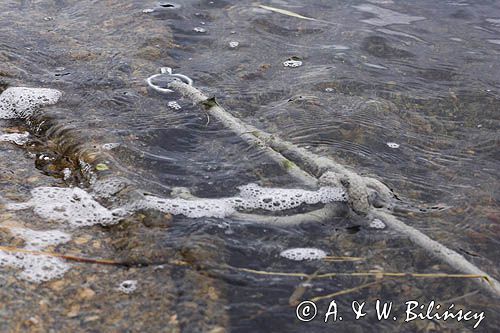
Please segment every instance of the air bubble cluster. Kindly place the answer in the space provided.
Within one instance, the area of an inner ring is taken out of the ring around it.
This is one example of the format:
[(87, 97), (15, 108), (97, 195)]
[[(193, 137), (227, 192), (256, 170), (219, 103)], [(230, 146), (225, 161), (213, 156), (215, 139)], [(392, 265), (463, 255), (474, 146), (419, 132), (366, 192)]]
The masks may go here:
[(29, 133), (27, 132), (23, 132), (25, 133), (16, 133), (0, 134), (0, 142), (9, 142), (14, 143), (18, 145), (22, 145), (26, 143), (27, 142), (29, 137)]
[(67, 168), (64, 168), (63, 171), (63, 180), (69, 180), (72, 174), (72, 173), (71, 169)]
[(137, 280), (128, 280), (121, 282), (118, 288), (117, 289), (122, 292), (128, 294), (129, 294), (133, 292), (137, 289)]
[(31, 191), (32, 198), (27, 202), (16, 204), (11, 203), (6, 205), (6, 208), (14, 210), (32, 208), (36, 214), (45, 219), (62, 222), (66, 222), (70, 225), (75, 227), (90, 226), (97, 224), (108, 225), (118, 223), (117, 219), (110, 210), (102, 206), (96, 201), (85, 191), (79, 188), (38, 187)]
[(191, 199), (175, 198), (164, 198), (151, 195), (146, 195), (141, 199), (115, 209), (110, 210), (100, 205), (94, 198), (109, 198), (129, 184), (117, 177), (102, 181), (97, 181), (93, 186), (93, 195), (79, 188), (38, 187), (31, 191), (32, 198), (28, 202), (18, 203), (7, 203), (5, 207), (11, 210), (18, 210), (32, 208), (36, 214), (45, 219), (56, 221), (65, 222), (74, 227), (90, 226), (98, 224), (109, 225), (117, 223), (121, 217), (142, 209), (152, 209), (175, 215), (181, 214), (191, 218), (211, 217), (220, 218), (226, 217), (240, 210), (255, 210), (280, 211), (292, 209), (304, 205), (324, 204), (336, 201), (346, 201), (347, 197), (343, 189), (334, 187), (323, 187), (316, 191), (293, 189), (265, 188), (252, 184), (239, 187), (240, 196), (214, 199), (195, 198)]
[(152, 196), (146, 196), (143, 201), (136, 204), (136, 209), (154, 209), (175, 215), (181, 214), (191, 218), (210, 217), (222, 218), (230, 215), (239, 210), (255, 210), (260, 209), (270, 211), (281, 211), (295, 208), (307, 203), (308, 205), (338, 201), (346, 201), (346, 195), (343, 189), (334, 187), (323, 187), (316, 191), (311, 191), (296, 189), (263, 188), (255, 184), (250, 184), (239, 187), (240, 192), (240, 196), (234, 197), (215, 199), (196, 199), (190, 200), (177, 198), (173, 199), (169, 199)]
[(57, 103), (61, 96), (62, 95), (60, 91), (54, 89), (38, 88), (12, 87), (5, 90), (0, 96), (0, 119), (4, 119), (25, 118), (33, 114), (37, 108), (46, 105), (51, 105)]
[(166, 213), (177, 215), (181, 214), (191, 218), (211, 217), (222, 218), (233, 214), (235, 211), (234, 207), (224, 199), (203, 199), (189, 200), (177, 198), (175, 199), (169, 199), (152, 196), (147, 196), (145, 200), (137, 204), (136, 208), (153, 209)]
[(389, 148), (396, 149), (400, 147), (401, 146), (397, 143), (391, 142), (387, 142), (386, 144)]
[[(43, 254), (1, 250), (0, 253), (0, 267), (14, 267), (22, 270), (18, 277), (31, 282), (39, 283), (62, 277), (70, 267), (64, 260)], [(51, 245), (56, 245), (67, 242), (71, 239), (70, 235), (58, 230), (38, 231), (25, 228), (14, 228), (8, 228), (13, 235), (24, 239), (26, 244), (23, 250), (36, 251), (40, 251)]]
[(177, 101), (169, 101), (167, 104), (169, 108), (176, 110), (182, 109), (181, 108), (181, 107), (178, 103)]
[(286, 67), (291, 67), (293, 68), (302, 66), (302, 62), (303, 61), (290, 59), (284, 62), (283, 61), (283, 66)]
[(0, 266), (7, 266), (22, 269), (22, 271), (19, 275), (20, 278), (31, 282), (38, 283), (45, 282), (53, 279), (62, 277), (66, 271), (70, 268), (70, 265), (63, 261), (62, 259), (39, 254), (15, 253), (17, 252), (0, 251)]
[(312, 191), (297, 189), (263, 188), (256, 184), (250, 184), (239, 187), (241, 199), (237, 198), (233, 199), (234, 205), (238, 208), (251, 210), (256, 209), (262, 209), (272, 211), (280, 211), (298, 207), (303, 204), (311, 205), (321, 203), (327, 203), (337, 201), (346, 201), (346, 194), (343, 189), (334, 187), (323, 187), (316, 191)]
[(385, 223), (379, 219), (375, 219), (371, 221), (369, 225), (370, 228), (379, 229), (385, 229), (386, 227)]
[(60, 244), (65, 243), (71, 240), (71, 236), (64, 232), (57, 230), (52, 230), (38, 231), (25, 228), (13, 228), (15, 227), (9, 229), (12, 234), (25, 240), (25, 249), (30, 250), (41, 250), (47, 247)]
[(200, 27), (195, 27), (194, 29), (193, 27), (193, 31), (197, 32), (198, 33), (205, 33), (208, 31), (204, 28)]
[(320, 260), (326, 257), (327, 253), (321, 249), (313, 248), (292, 248), (282, 251), (280, 254), (280, 256), (290, 260), (300, 261), (309, 260)]
[(105, 150), (111, 150), (116, 148), (120, 146), (120, 143), (106, 143), (102, 145), (102, 148)]

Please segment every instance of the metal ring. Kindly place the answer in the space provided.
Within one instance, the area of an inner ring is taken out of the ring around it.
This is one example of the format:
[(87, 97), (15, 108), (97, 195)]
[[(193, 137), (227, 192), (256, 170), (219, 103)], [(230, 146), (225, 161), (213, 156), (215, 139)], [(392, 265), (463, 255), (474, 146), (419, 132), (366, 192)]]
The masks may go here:
[(152, 81), (158, 77), (165, 75), (171, 76), (179, 79), (184, 81), (188, 85), (192, 86), (193, 82), (194, 81), (187, 76), (182, 74), (173, 74), (172, 72), (172, 68), (168, 67), (162, 67), (160, 68), (160, 72), (159, 74), (155, 74), (151, 76), (146, 79), (147, 84), (153, 89), (161, 93), (169, 93), (174, 92), (174, 90), (166, 88), (162, 88), (154, 84)]
[(159, 74), (155, 74), (146, 79), (147, 84), (153, 89), (161, 93), (168, 93), (175, 92), (172, 90), (167, 88), (163, 88), (159, 87), (153, 83), (152, 84), (152, 80), (160, 76), (166, 75), (161, 73)]

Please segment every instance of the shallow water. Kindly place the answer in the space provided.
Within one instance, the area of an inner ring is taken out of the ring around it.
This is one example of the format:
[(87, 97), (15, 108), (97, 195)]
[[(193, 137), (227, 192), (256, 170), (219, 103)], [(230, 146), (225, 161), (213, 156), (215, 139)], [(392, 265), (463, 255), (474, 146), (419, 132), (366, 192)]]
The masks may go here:
[[(253, 182), (264, 186), (298, 188), (302, 185), (284, 173), (279, 166), (178, 94), (162, 95), (148, 88), (144, 80), (165, 65), (193, 79), (195, 86), (212, 95), (236, 117), (321, 155), (333, 157), (359, 172), (383, 180), (407, 205), (419, 208), (400, 213), (404, 221), (460, 253), (496, 279), (500, 278), (498, 259), (500, 252), (499, 169), (500, 73), (497, 65), (499, 57), (500, 5), (493, 1), (459, 1), (404, 3), (393, 1), (270, 1), (268, 5), (317, 19), (307, 20), (260, 8), (251, 2), (215, 1), (183, 1), (180, 5), (150, 1), (78, 1), (4, 1), (0, 7), (0, 21), (5, 30), (0, 37), (0, 83), (11, 86), (49, 87), (63, 90), (64, 98), (50, 111), (61, 125), (77, 128), (91, 144), (99, 147), (110, 142), (121, 144), (109, 151), (120, 174), (156, 195), (167, 196), (173, 186), (188, 187), (195, 196), (216, 198), (237, 195), (239, 186)], [(219, 295), (213, 296), (183, 274), (171, 275), (178, 294), (190, 294), (189, 303), (179, 295), (167, 310), (182, 307), (177, 313), (183, 330), (192, 331), (196, 321), (206, 322), (208, 314), (200, 317), (197, 290), (225, 313), (213, 321), (235, 332), (274, 331), (372, 331), (471, 331), (471, 322), (417, 321), (377, 321), (373, 313), (361, 321), (347, 315), (343, 322), (326, 324), (318, 318), (310, 323), (299, 323), (288, 300), (301, 280), (288, 277), (263, 276), (226, 268), (230, 266), (268, 271), (315, 273), (380, 270), (388, 272), (455, 273), (454, 269), (432, 258), (405, 238), (389, 230), (369, 229), (362, 217), (344, 216), (322, 225), (308, 224), (292, 227), (270, 227), (228, 219), (173, 217), (165, 227), (155, 212), (146, 212), (119, 227), (85, 229), (86, 234), (125, 239), (118, 245), (108, 240), (105, 253), (109, 256), (165, 256), (167, 252), (197, 262), (191, 270), (205, 272)], [(455, 302), (457, 306), (487, 313), (478, 330), (493, 331), (498, 328), (498, 300), (478, 289), (477, 285), (467, 280), (395, 278), (336, 298), (340, 308), (349, 308), (351, 300), (393, 300), (402, 312), (405, 300)], [(280, 258), (279, 252), (290, 247), (319, 247), (331, 255), (363, 257), (364, 261), (351, 263), (295, 262)], [(374, 278), (338, 277), (331, 279), (313, 279), (303, 299), (341, 291), (371, 282)], [(3, 178), (4, 191), (25, 197), (32, 186)], [(0, 161), (7, 160), (11, 149), (22, 155), (24, 149), (0, 142)], [(293, 68), (282, 66), (290, 57), (299, 57), (303, 66)], [(66, 186), (78, 184), (77, 178), (65, 183), (51, 179), (45, 182)], [(1, 127), (24, 126), (18, 122), (0, 120)], [(168, 320), (157, 314), (156, 325), (171, 326)], [(146, 312), (156, 313), (141, 293)], [(31, 174), (49, 173), (33, 164)], [(176, 100), (182, 108), (176, 111), (167, 104)], [(141, 330), (153, 330), (153, 325), (144, 321)], [(124, 307), (135, 298), (117, 299)], [(50, 145), (42, 142), (39, 149), (50, 152)], [(76, 326), (85, 329), (89, 324), (82, 319)], [(321, 309), (327, 309), (328, 301), (319, 302)], [(114, 327), (129, 328), (126, 321)], [(398, 143), (398, 148), (390, 148), (388, 143)], [(112, 274), (125, 275), (114, 268)]]

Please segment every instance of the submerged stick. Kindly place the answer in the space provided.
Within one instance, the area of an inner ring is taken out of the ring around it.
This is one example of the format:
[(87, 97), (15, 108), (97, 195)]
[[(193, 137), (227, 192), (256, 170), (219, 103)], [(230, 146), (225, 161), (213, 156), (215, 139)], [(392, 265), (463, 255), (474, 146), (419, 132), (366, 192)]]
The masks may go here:
[[(340, 276), (359, 277), (365, 277), (369, 276), (378, 277), (398, 277), (405, 278), (403, 277), (422, 278), (452, 278), (475, 279), (483, 279), (489, 283), (491, 281), (488, 275), (470, 274), (459, 274), (437, 273), (417, 273), (395, 272), (335, 272), (318, 274), (314, 275), (316, 279), (325, 278), (331, 278)], [(307, 278), (311, 275), (304, 273), (290, 272), (292, 273), (284, 272), (273, 272), (243, 268), (232, 267), (235, 269), (245, 272), (261, 275), (279, 276), (294, 277)]]
[(258, 7), (267, 10), (278, 13), (284, 15), (301, 19), (306, 20), (324, 23), (331, 25), (335, 25), (333, 23), (328, 21), (317, 19), (310, 17), (304, 16), (300, 14), (287, 10), (269, 6), (263, 5), (258, 5)]
[[(415, 244), (419, 246), (433, 256), (441, 260), (463, 273), (482, 277), (487, 276), (489, 283), (479, 282), (480, 286), (495, 296), (500, 297), (500, 282), (490, 277), (482, 270), (465, 259), (462, 255), (432, 239), (418, 230), (406, 224), (389, 213), (393, 196), (391, 190), (381, 182), (373, 178), (360, 176), (332, 159), (316, 155), (304, 149), (245, 123), (229, 113), (216, 102), (214, 98), (210, 98), (198, 89), (179, 80), (174, 80), (167, 86), (177, 91), (197, 104), (204, 106), (207, 112), (248, 143), (259, 147), (264, 150), (269, 157), (283, 166), (290, 166), (284, 169), (293, 177), (310, 186), (316, 184), (316, 179), (313, 175), (320, 177), (320, 181), (333, 185), (343, 185), (347, 190), (351, 207), (358, 214), (381, 218), (390, 227), (405, 235)], [(369, 199), (372, 194), (378, 195), (385, 203), (385, 209), (377, 209), (371, 204)]]
[(187, 263), (177, 260), (156, 262), (140, 261), (119, 261), (111, 259), (90, 258), (86, 257), (82, 257), (70, 254), (63, 254), (46, 251), (31, 250), (25, 249), (9, 246), (0, 246), (0, 251), (18, 253), (23, 253), (36, 255), (53, 257), (75, 262), (84, 263), (115, 266), (128, 267), (136, 267), (157, 266), (162, 265), (169, 264), (177, 266), (186, 266)]
[(314, 297), (310, 299), (310, 301), (315, 302), (325, 299), (329, 299), (330, 300), (334, 297), (347, 294), (361, 290), (384, 282), (385, 281), (381, 279), (373, 282), (363, 284), (352, 288), (346, 289), (333, 293), (321, 296)]
[(318, 21), (317, 19), (309, 17), (304, 16), (290, 11), (278, 8), (262, 5), (258, 5), (260, 8), (275, 12), (288, 16), (295, 17), (301, 19), (314, 21)]
[(319, 271), (320, 270), (316, 270), (313, 274), (309, 275), (307, 279), (299, 284), (295, 289), (291, 296), (289, 298), (289, 305), (292, 306), (296, 306), (298, 305), (300, 300), (307, 290), (309, 284), (309, 286), (310, 286), (313, 279), (318, 275)]
[(0, 251), (31, 254), (47, 256), (59, 258), (71, 261), (86, 263), (91, 263), (105, 265), (125, 266), (128, 264), (108, 259), (98, 259), (81, 257), (73, 255), (61, 254), (52, 252), (22, 249), (20, 248), (8, 246), (0, 246)]
[(485, 276), (489, 284), (482, 283), (481, 286), (491, 292), (500, 297), (500, 282), (495, 279), (488, 276), (488, 274), (467, 260), (460, 254), (455, 251), (450, 249), (417, 230), (407, 225), (392, 215), (386, 212), (373, 209), (373, 216), (382, 219), (386, 224), (388, 226), (399, 233), (404, 234), (415, 244), (427, 250), (430, 254), (458, 270), (466, 274), (473, 274)]
[(336, 262), (355, 261), (363, 261), (367, 259), (365, 258), (359, 257), (341, 256), (327, 256), (323, 258), (323, 261), (328, 262)]

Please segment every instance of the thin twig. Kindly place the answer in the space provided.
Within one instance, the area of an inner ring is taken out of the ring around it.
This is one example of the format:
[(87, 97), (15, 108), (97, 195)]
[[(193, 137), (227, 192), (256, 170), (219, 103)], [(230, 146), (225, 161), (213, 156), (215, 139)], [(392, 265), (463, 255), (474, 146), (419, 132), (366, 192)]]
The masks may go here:
[(54, 257), (76, 262), (106, 265), (129, 267), (133, 267), (156, 266), (166, 264), (170, 264), (180, 266), (184, 266), (188, 265), (187, 263), (182, 261), (176, 260), (166, 262), (156, 263), (149, 262), (145, 261), (143, 262), (137, 261), (133, 262), (127, 261), (118, 261), (110, 259), (91, 258), (81, 257), (76, 255), (68, 254), (63, 254), (45, 251), (41, 251), (24, 249), (8, 246), (0, 246), (0, 251), (22, 253), (47, 256)]
[(314, 278), (319, 274), (319, 269), (312, 273), (314, 274), (309, 275), (307, 279), (299, 284), (295, 289), (289, 299), (289, 305), (292, 306), (297, 306), (299, 303), (299, 301), (302, 297), (306, 291), (308, 287), (307, 285), (311, 283)]
[[(397, 277), (428, 278), (446, 278), (483, 279), (489, 282), (489, 278), (487, 275), (469, 274), (458, 274), (436, 273), (416, 273), (394, 272), (336, 272), (334, 273), (325, 273), (316, 275), (315, 278), (330, 278), (339, 276), (362, 277), (370, 276), (381, 277)], [(309, 274), (304, 273), (271, 272), (256, 270), (245, 268), (237, 268), (238, 270), (250, 273), (261, 275), (283, 276), (308, 278)]]
[(33, 250), (23, 249), (15, 247), (7, 246), (0, 246), (0, 250), (8, 252), (24, 253), (38, 255), (43, 255), (47, 256), (60, 258), (72, 261), (91, 263), (106, 265), (124, 265), (124, 263), (112, 260), (106, 259), (100, 259), (80, 257), (75, 255), (61, 254), (52, 252)]
[(352, 261), (362, 261), (367, 259), (360, 257), (336, 256), (327, 256), (323, 258), (324, 261), (329, 262), (335, 262)]
[(442, 301), (439, 302), (441, 303), (450, 303), (455, 302), (462, 299), (472, 296), (480, 292), (478, 291), (480, 290), (474, 290), (474, 291), (464, 294), (460, 296), (449, 299)]
[(367, 288), (380, 283), (384, 282), (385, 281), (381, 279), (376, 281), (364, 284), (351, 288), (343, 290), (333, 293), (321, 296), (318, 296), (310, 299), (310, 301), (315, 302), (324, 299), (330, 299), (337, 296), (343, 295), (361, 290), (362, 289)]

